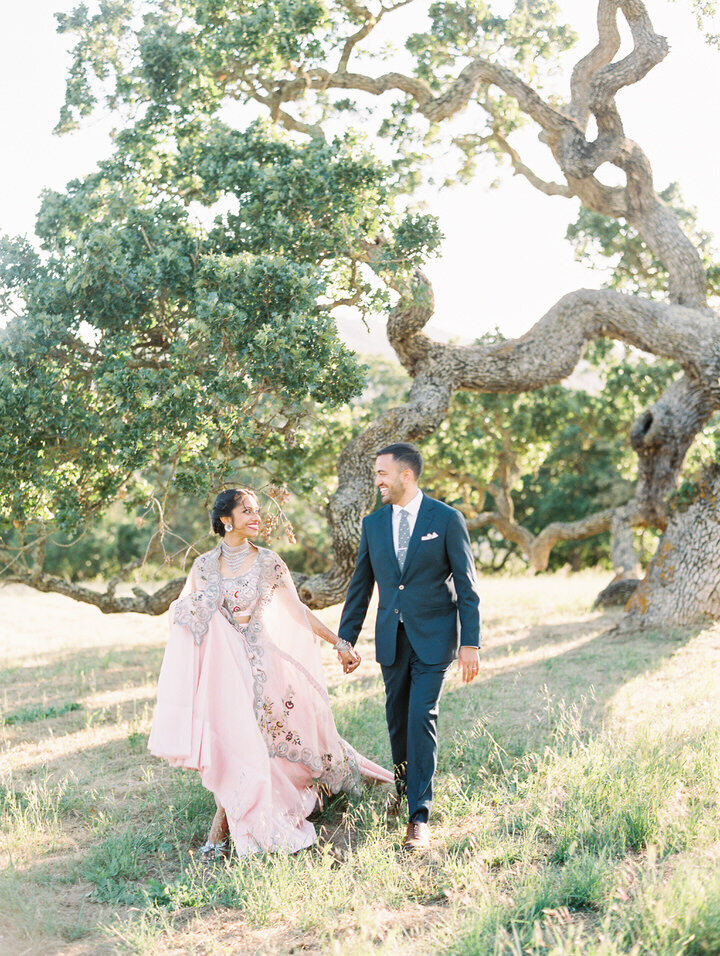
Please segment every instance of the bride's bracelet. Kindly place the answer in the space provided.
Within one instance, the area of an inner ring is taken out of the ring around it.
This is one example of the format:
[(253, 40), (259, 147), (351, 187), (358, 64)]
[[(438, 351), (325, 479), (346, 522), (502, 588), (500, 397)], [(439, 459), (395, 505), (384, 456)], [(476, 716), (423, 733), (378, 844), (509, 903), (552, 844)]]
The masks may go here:
[(334, 645), (334, 649), (340, 653), (353, 652), (354, 650), (353, 646), (349, 642), (342, 639), (338, 639)]

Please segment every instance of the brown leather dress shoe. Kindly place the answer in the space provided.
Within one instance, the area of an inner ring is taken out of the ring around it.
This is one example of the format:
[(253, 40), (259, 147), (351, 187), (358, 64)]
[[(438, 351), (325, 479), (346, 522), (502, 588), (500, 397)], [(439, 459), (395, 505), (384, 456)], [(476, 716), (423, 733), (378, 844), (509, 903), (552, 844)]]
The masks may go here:
[(403, 846), (403, 849), (411, 851), (430, 848), (430, 831), (427, 823), (419, 821), (413, 821), (408, 824), (406, 836)]

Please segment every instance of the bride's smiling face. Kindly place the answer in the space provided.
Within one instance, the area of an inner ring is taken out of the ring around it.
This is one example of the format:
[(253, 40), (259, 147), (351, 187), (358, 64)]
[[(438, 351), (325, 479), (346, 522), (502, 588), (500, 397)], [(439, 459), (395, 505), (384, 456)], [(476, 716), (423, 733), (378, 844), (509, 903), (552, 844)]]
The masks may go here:
[(250, 495), (244, 495), (242, 499), (238, 502), (231, 513), (230, 517), (234, 530), (247, 537), (255, 537), (260, 533), (261, 521), (259, 506), (257, 499)]

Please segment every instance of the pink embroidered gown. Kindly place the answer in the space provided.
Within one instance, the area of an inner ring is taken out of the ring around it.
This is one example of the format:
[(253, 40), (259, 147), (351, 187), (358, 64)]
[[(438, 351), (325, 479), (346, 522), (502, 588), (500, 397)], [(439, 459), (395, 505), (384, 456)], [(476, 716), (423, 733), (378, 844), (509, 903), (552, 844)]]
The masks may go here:
[[(203, 784), (226, 810), (233, 844), (240, 855), (266, 850), (297, 851), (315, 842), (315, 828), (306, 818), (315, 807), (318, 792), (358, 792), (361, 775), (391, 784), (392, 774), (359, 754), (337, 734), (323, 675), (319, 645), (285, 564), (274, 552), (260, 547), (253, 564), (242, 574), (229, 580), (221, 576), (219, 546), (196, 559), (180, 598), (170, 606), (171, 630), (160, 673), (155, 714), (147, 748), (174, 765), (199, 770)], [(248, 624), (238, 624), (236, 617), (249, 617)]]

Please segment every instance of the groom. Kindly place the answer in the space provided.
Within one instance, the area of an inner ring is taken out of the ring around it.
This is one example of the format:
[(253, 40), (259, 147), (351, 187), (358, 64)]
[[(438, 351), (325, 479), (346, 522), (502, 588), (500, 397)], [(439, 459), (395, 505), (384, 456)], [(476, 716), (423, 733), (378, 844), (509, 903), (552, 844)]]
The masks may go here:
[(376, 627), (376, 658), (381, 666), (386, 692), (386, 714), (398, 795), (407, 794), (409, 818), (404, 848), (415, 849), (430, 846), (428, 822), (432, 799), (432, 784), (437, 761), (437, 732), (438, 704), (445, 675), (457, 655), (464, 683), (470, 683), (479, 671), (480, 609), (473, 556), (464, 519), (458, 511), (425, 495), (417, 485), (424, 465), (420, 451), (408, 443), (395, 443), (380, 450), (375, 459), (375, 483), (386, 506), (364, 518), (356, 566), (348, 591), (338, 635), (354, 645), (362, 627), (375, 582), (380, 590)]

